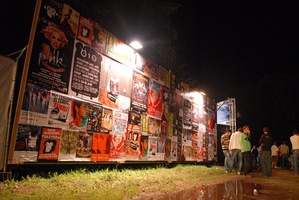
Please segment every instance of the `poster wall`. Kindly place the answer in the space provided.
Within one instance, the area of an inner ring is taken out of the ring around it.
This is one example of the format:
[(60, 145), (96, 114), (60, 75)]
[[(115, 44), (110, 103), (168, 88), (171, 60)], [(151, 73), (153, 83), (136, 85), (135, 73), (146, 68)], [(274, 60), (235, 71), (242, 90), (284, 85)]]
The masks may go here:
[[(18, 130), (14, 148), (13, 163), (40, 162), (48, 161), (59, 162), (106, 162), (115, 161), (119, 162), (130, 161), (198, 161), (215, 158), (213, 137), (215, 126), (215, 114), (212, 106), (207, 106), (202, 95), (187, 84), (180, 81), (173, 73), (143, 57), (96, 22), (81, 15), (79, 9), (73, 8), (64, 2), (53, 0), (43, 0), (40, 10), (29, 68), (23, 102), (19, 122), (17, 122)], [(198, 102), (195, 94), (200, 96), (202, 100)], [(204, 152), (214, 155), (205, 157)], [(120, 52), (120, 47), (128, 51)], [(51, 9), (53, 13), (46, 12)]]

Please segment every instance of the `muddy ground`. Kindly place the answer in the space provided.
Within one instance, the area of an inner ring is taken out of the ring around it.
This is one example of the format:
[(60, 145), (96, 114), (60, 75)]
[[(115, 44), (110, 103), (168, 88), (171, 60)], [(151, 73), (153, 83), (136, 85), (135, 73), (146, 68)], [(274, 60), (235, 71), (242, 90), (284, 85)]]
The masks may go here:
[(205, 200), (209, 199), (214, 200), (220, 199), (223, 200), (227, 199), (246, 200), (250, 199), (267, 200), (295, 200), (299, 199), (299, 175), (294, 173), (289, 170), (273, 169), (272, 176), (270, 177), (262, 177), (260, 172), (254, 172), (252, 178), (246, 177), (239, 175), (233, 173), (226, 176), (205, 182), (198, 181), (198, 187), (190, 188), (186, 188), (182, 186), (181, 190), (177, 191), (167, 194), (161, 194), (157, 195), (145, 194), (141, 196), (132, 199), (137, 200), (200, 200)]

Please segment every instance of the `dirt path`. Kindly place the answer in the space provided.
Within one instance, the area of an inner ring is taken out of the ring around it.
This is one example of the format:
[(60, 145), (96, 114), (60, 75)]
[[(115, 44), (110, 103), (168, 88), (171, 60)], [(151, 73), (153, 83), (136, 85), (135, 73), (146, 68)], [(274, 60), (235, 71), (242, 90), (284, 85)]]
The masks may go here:
[(295, 200), (299, 199), (299, 175), (294, 175), (293, 171), (287, 170), (273, 169), (272, 176), (270, 177), (262, 177), (260, 172), (254, 172), (252, 178), (246, 177), (232, 173), (215, 179), (203, 182), (204, 181), (199, 180), (198, 187), (191, 188), (187, 188), (182, 186), (181, 190), (176, 190), (168, 194), (143, 194), (142, 197), (136, 197), (132, 199), (137, 200), (195, 200), (200, 199), (205, 200), (210, 199), (217, 200), (236, 199), (249, 200), (253, 199), (264, 200)]
[(261, 187), (258, 191), (258, 194), (256, 195), (256, 199), (269, 199), (274, 200), (279, 199), (281, 200), (290, 199), (292, 200), (299, 199), (299, 176), (298, 174), (294, 174), (293, 172), (289, 170), (273, 169), (271, 177), (263, 177), (261, 176), (261, 172), (255, 172), (253, 178), (249, 178), (241, 177), (236, 175), (235, 177), (231, 177), (232, 179), (236, 178), (240, 179), (244, 182), (248, 183), (261, 185)]

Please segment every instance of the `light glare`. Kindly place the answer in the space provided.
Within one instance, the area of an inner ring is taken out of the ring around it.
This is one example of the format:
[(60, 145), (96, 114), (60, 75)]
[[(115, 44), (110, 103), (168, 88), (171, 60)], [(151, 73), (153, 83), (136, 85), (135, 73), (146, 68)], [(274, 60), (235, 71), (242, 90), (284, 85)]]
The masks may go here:
[(134, 41), (130, 43), (130, 46), (134, 48), (135, 49), (140, 49), (144, 47), (137, 41)]

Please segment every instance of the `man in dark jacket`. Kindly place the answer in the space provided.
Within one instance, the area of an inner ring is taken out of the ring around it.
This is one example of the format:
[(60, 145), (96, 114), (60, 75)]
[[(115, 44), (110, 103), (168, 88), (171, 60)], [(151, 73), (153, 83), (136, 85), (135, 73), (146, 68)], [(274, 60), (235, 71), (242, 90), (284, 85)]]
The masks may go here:
[(266, 127), (262, 129), (264, 133), (261, 137), (259, 141), (259, 145), (260, 144), (262, 149), (261, 160), (262, 176), (268, 177), (272, 175), (272, 163), (271, 148), (273, 141), (272, 137), (269, 133), (269, 129)]

